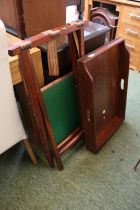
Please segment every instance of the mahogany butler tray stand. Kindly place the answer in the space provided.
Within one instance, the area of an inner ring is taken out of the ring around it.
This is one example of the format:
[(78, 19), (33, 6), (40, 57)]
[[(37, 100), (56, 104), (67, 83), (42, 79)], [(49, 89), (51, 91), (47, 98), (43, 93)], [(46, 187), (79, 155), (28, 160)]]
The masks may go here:
[(79, 94), (81, 110), (82, 122), (84, 128), (85, 136), (86, 148), (95, 154), (103, 145), (113, 134), (119, 127), (122, 123), (125, 117), (125, 113), (126, 101), (128, 78), (129, 66), (129, 54), (127, 50), (123, 39), (119, 38), (104, 46), (83, 57), (78, 60), (78, 72)]
[[(18, 55), (21, 69), (21, 73), (26, 89), (27, 96), (30, 112), (34, 118), (34, 123), (39, 134), (41, 140), (42, 146), (46, 155), (50, 167), (54, 167), (54, 160), (55, 158), (58, 167), (61, 171), (63, 168), (63, 164), (61, 159), (61, 155), (70, 148), (80, 139), (83, 134), (83, 130), (79, 124), (79, 120), (73, 115), (79, 110), (75, 107), (71, 107), (76, 105), (76, 96), (75, 94), (76, 90), (75, 85), (77, 82), (77, 64), (76, 66), (77, 59), (84, 55), (84, 26), (88, 24), (88, 22), (80, 21), (75, 21), (54, 29), (46, 31), (32, 37), (26, 39), (10, 47), (8, 51), (11, 56)], [(54, 82), (50, 87), (46, 86), (44, 89), (40, 90), (40, 89), (29, 50), (34, 47), (38, 46), (44, 43), (48, 43), (48, 46), (51, 47), (51, 52), (49, 52), (48, 60), (50, 65), (50, 74), (58, 73), (59, 75), (59, 70), (57, 64), (57, 57), (56, 53), (52, 48), (56, 49), (55, 44), (55, 39), (68, 35), (68, 40), (70, 52), (71, 61), (72, 65), (72, 72), (70, 77), (70, 75)], [(62, 125), (62, 121), (66, 122), (66, 116), (64, 116), (64, 111), (67, 115), (70, 123)], [(60, 112), (62, 111), (63, 116), (59, 116), (60, 113), (57, 113), (55, 121), (54, 113), (55, 111)], [(57, 117), (60, 117), (60, 123), (56, 127)], [(52, 109), (53, 105), (49, 104), (49, 102), (56, 103), (53, 111)], [(66, 129), (57, 129), (61, 126)], [(60, 110), (58, 110), (57, 104), (58, 102)], [(52, 112), (48, 114), (48, 109)], [(60, 100), (65, 103), (59, 103)], [(66, 108), (70, 108), (70, 110), (65, 110)]]

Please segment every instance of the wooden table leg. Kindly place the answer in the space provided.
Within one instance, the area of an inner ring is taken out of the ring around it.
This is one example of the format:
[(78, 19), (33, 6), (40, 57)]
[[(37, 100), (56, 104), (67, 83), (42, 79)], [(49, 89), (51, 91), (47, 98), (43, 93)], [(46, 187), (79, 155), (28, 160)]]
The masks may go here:
[(29, 139), (24, 139), (23, 142), (24, 145), (26, 150), (27, 150), (28, 154), (30, 157), (32, 161), (32, 163), (36, 165), (37, 164), (37, 160), (34, 154), (30, 144), (28, 140)]

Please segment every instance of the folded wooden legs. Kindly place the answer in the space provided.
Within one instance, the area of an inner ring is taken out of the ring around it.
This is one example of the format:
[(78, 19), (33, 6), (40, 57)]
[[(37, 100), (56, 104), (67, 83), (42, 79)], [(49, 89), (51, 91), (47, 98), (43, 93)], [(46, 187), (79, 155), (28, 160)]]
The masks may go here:
[(37, 164), (37, 160), (34, 154), (30, 144), (28, 140), (29, 139), (24, 139), (23, 142), (24, 145), (26, 150), (27, 150), (28, 155), (30, 156), (32, 163), (36, 165)]

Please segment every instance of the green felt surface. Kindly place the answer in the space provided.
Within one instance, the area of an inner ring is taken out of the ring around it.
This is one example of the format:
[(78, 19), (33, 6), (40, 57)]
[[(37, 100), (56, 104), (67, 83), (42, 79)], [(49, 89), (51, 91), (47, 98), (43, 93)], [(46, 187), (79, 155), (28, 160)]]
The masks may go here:
[(76, 91), (74, 85), (74, 79), (72, 75), (68, 75), (62, 80), (50, 87), (43, 91), (42, 93), (45, 103), (46, 108), (48, 113), (50, 122), (53, 130), (56, 141), (57, 144), (62, 141), (66, 137), (75, 129), (80, 125), (80, 120), (78, 106), (76, 94)]

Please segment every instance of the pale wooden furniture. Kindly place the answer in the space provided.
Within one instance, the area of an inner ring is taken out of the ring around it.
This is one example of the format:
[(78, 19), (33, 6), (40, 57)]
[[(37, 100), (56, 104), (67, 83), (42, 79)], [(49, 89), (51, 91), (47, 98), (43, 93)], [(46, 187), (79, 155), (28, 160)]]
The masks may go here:
[[(123, 37), (125, 40), (125, 42), (130, 54), (130, 68), (131, 68), (137, 71), (140, 71), (140, 3), (132, 1), (124, 0), (98, 0), (96, 1), (105, 3), (109, 4), (117, 6), (116, 7), (116, 11), (120, 12), (119, 13), (118, 26), (117, 25), (116, 37)], [(89, 19), (89, 11), (92, 5), (93, 0), (85, 0), (85, 11), (84, 15), (86, 19)]]
[[(33, 58), (33, 63), (35, 68), (38, 80), (40, 86), (41, 88), (44, 84), (43, 69), (41, 59), (41, 53), (39, 49), (37, 48), (32, 48), (30, 52), (31, 54), (32, 60)], [(14, 56), (14, 57), (9, 56), (9, 61), (11, 73), (12, 77), (13, 85), (15, 85), (21, 82), (22, 80), (20, 71), (19, 67), (19, 63), (18, 56)], [(18, 38), (12, 35), (7, 33), (8, 46), (9, 46), (15, 43), (20, 42), (22, 41)]]
[(25, 140), (22, 140), (24, 146), (27, 152), (28, 153), (31, 160), (34, 165), (38, 164), (37, 163), (37, 160), (34, 154), (28, 139), (23, 139)]

